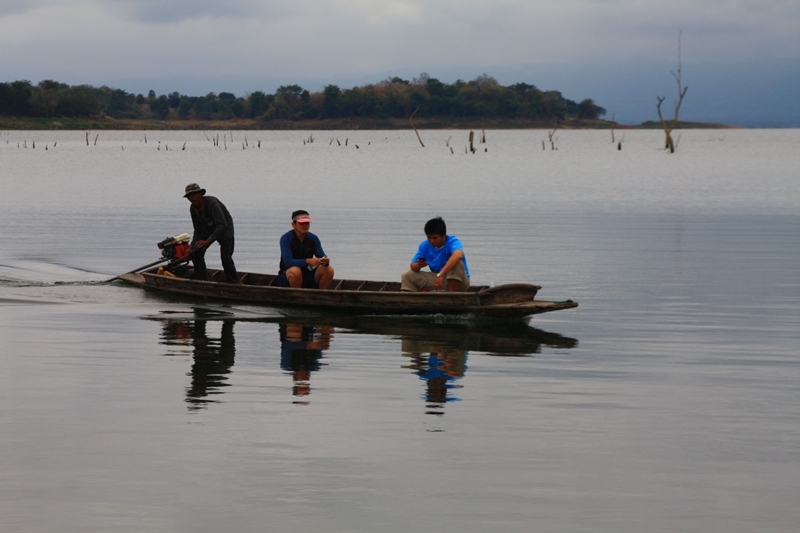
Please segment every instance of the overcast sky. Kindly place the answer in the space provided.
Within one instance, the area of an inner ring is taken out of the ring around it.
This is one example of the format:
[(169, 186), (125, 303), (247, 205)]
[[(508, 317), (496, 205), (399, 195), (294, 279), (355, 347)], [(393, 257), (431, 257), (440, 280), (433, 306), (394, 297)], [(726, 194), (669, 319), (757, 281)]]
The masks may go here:
[[(473, 78), (485, 72), (504, 84), (526, 81), (544, 89), (556, 89), (573, 99), (593, 98), (611, 112), (630, 113), (629, 121), (640, 120), (630, 101), (641, 92), (642, 109), (651, 109), (656, 93), (669, 96), (675, 89), (669, 70), (676, 68), (678, 31), (682, 31), (683, 80), (690, 87), (686, 105), (725, 100), (730, 118), (751, 99), (762, 98), (777, 90), (800, 104), (800, 57), (800, 0), (411, 0), (399, 1), (375, 0), (0, 0), (0, 81), (53, 79), (72, 84), (111, 85), (139, 93), (153, 87), (159, 93), (175, 90), (188, 94), (228, 91), (241, 95), (258, 89), (273, 93), (279, 84), (297, 83), (314, 92), (329, 82), (345, 87), (379, 81), (389, 75), (413, 76), (425, 72), (446, 82)], [(800, 109), (794, 112), (800, 125)]]

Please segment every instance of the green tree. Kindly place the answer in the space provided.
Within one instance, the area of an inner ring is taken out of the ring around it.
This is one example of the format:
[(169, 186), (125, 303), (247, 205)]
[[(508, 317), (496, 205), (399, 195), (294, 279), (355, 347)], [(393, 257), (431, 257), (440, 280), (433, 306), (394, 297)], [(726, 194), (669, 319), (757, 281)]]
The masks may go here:
[(339, 87), (335, 85), (327, 85), (323, 90), (324, 99), (323, 100), (323, 114), (325, 118), (335, 118), (340, 116), (340, 103), (341, 91)]
[(52, 80), (43, 80), (37, 85), (37, 89), (33, 92), (31, 100), (34, 109), (34, 113), (39, 116), (49, 117), (54, 115), (60, 97), (60, 93), (69, 88), (68, 85)]
[(120, 89), (109, 89), (106, 97), (106, 101), (104, 111), (107, 115), (116, 118), (137, 118), (140, 114), (136, 106), (136, 97)]
[(284, 86), (280, 86), (274, 95), (278, 98), (276, 99), (281, 99), (288, 103), (293, 103), (299, 99), (302, 92), (303, 92), (303, 88), (296, 84), (294, 85)]
[(92, 91), (81, 87), (63, 91), (60, 91), (55, 109), (56, 116), (69, 117), (90, 117), (99, 114), (102, 108), (102, 105), (99, 99), (91, 93)]
[(170, 110), (170, 104), (169, 100), (166, 95), (162, 95), (150, 102), (149, 106), (151, 111), (157, 119), (163, 120), (166, 119), (169, 114)]
[(0, 83), (0, 114), (4, 115), (21, 116), (30, 116), (33, 112), (33, 107), (31, 103), (31, 99), (33, 92), (33, 88), (30, 82), (26, 80), (22, 80), (9, 83)]
[(178, 114), (179, 118), (183, 119), (187, 119), (190, 115), (192, 110), (192, 105), (190, 101), (187, 97), (182, 97), (179, 104), (178, 109)]
[(606, 109), (596, 105), (592, 99), (585, 99), (577, 105), (577, 113), (579, 118), (586, 119), (596, 119), (606, 114)]
[(275, 96), (268, 97), (263, 91), (255, 91), (248, 96), (247, 100), (249, 108), (249, 116), (254, 118), (262, 116), (268, 111), (272, 100)]
[(230, 107), (231, 111), (235, 117), (240, 118), (245, 117), (245, 100), (241, 98), (231, 101)]
[(181, 99), (181, 95), (176, 91), (171, 93), (168, 96), (169, 104), (170, 108), (177, 109), (180, 105)]

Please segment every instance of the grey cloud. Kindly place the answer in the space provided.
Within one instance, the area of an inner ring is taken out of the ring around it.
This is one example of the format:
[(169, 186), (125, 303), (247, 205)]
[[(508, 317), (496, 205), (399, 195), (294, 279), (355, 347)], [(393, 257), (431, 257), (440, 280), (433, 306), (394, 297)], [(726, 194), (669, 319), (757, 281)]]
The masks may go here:
[(25, 0), (3, 0), (0, 4), (0, 18), (1, 18), (13, 15), (17, 15), (25, 13), (35, 9), (45, 2), (40, 2)]
[[(230, 0), (226, 2), (222, 2), (211, 0), (100, 0), (96, 2), (98, 6), (106, 6), (126, 18), (146, 22), (164, 23), (175, 22), (203, 17), (231, 17), (235, 18), (253, 15), (264, 10), (269, 10), (271, 4), (278, 4), (278, 2), (259, 2), (252, 0)], [(38, 9), (45, 9), (68, 5), (64, 0), (1, 0), (0, 5), (0, 17), (25, 14)]]
[(207, 17), (212, 18), (241, 18), (266, 16), (280, 18), (293, 10), (292, 3), (276, 1), (234, 0), (223, 1), (209, 0), (108, 0), (110, 5), (120, 9), (135, 20), (152, 23), (171, 23)]
[[(312, 90), (330, 82), (341, 84), (375, 82), (388, 75), (415, 76), (424, 71), (444, 80), (452, 67), (452, 78), (470, 79), (484, 72), (497, 77), (503, 68), (529, 70), (536, 75), (503, 79), (508, 83), (523, 81), (547, 88), (560, 89), (571, 99), (589, 97), (620, 116), (638, 116), (624, 106), (631, 98), (611, 99), (640, 78), (663, 77), (658, 85), (631, 91), (645, 96), (644, 110), (652, 111), (652, 97), (673, 88), (669, 72), (676, 67), (678, 30), (683, 30), (682, 51), (686, 77), (692, 87), (687, 111), (696, 100), (703, 72), (693, 73), (690, 64), (788, 59), (768, 72), (788, 71), (797, 78), (800, 47), (800, 2), (773, 0), (710, 0), (703, 2), (676, 0), (668, 5), (654, 1), (600, 0), (434, 0), (231, 0), (227, 3), (214, 0), (0, 0), (0, 48), (4, 49), (0, 73), (6, 80), (55, 78), (68, 83), (104, 84), (112, 80), (143, 80), (136, 90), (222, 91), (275, 90), (275, 84), (299, 83)], [(628, 66), (636, 62), (658, 62), (658, 68), (627, 78), (609, 74), (611, 61)], [(594, 90), (580, 95), (580, 87), (596, 86), (603, 75), (608, 81), (608, 97)], [(539, 78), (552, 65), (576, 74), (574, 86), (566, 74)], [(586, 76), (587, 65), (597, 65), (597, 76)], [(13, 19), (3, 18), (4, 13), (25, 13)]]

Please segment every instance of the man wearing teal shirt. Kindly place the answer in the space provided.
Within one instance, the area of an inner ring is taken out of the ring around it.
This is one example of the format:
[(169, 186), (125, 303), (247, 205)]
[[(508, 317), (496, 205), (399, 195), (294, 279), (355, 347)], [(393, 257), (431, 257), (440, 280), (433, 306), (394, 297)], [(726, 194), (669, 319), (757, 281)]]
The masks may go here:
[[(414, 292), (445, 290), (449, 292), (459, 292), (466, 291), (470, 284), (470, 274), (462, 243), (456, 236), (446, 234), (446, 224), (440, 216), (428, 221), (425, 226), (426, 240), (420, 243), (418, 250), (412, 259), (409, 270), (402, 275), (402, 283), (401, 290)], [(430, 267), (430, 272), (420, 271), (426, 266)]]

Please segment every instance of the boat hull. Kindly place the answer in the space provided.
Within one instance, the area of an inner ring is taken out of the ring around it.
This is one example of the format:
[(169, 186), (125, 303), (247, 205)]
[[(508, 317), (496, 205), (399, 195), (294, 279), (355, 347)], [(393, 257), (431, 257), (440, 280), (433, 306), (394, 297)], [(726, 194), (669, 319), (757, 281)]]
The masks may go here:
[(220, 276), (221, 271), (210, 271), (212, 281), (202, 281), (160, 274), (154, 269), (138, 274), (125, 274), (119, 277), (123, 281), (149, 289), (173, 294), (259, 304), (277, 307), (296, 307), (361, 314), (401, 315), (452, 314), (474, 314), (488, 316), (524, 316), (576, 307), (577, 303), (572, 301), (554, 302), (534, 300), (540, 286), (525, 284), (512, 284), (495, 287), (472, 287), (468, 292), (407, 292), (399, 290), (399, 283), (353, 280), (334, 280), (330, 290), (308, 289), (298, 289), (275, 286), (276, 276), (252, 273), (241, 273), (239, 285), (213, 281)]

